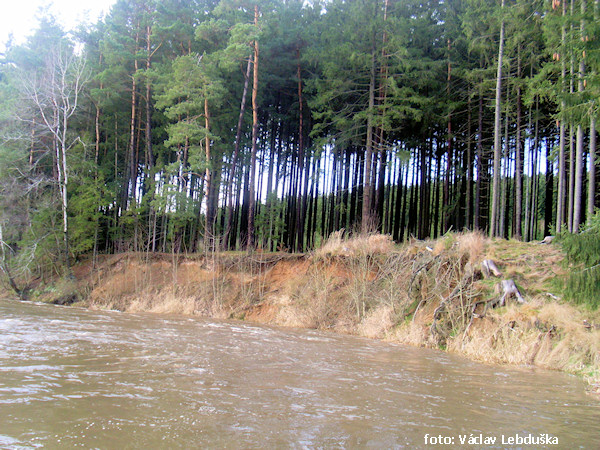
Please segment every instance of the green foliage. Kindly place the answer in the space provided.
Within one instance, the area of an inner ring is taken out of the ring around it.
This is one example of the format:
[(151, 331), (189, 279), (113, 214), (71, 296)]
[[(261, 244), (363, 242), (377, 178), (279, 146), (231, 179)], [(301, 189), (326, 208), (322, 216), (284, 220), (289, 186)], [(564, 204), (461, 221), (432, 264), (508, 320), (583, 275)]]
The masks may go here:
[(566, 282), (565, 289), (565, 297), (579, 304), (584, 304), (594, 309), (600, 307), (600, 210), (590, 220), (585, 230), (579, 234), (562, 233), (559, 238), (560, 243), (567, 254), (568, 262), (574, 267)]
[[(505, 6), (486, 0), (420, 1), (274, 0), (118, 0), (104, 20), (68, 36), (51, 17), (42, 18), (38, 29), (24, 45), (10, 46), (0, 60), (0, 217), (6, 241), (26, 260), (34, 253), (39, 264), (55, 267), (62, 241), (56, 146), (39, 113), (21, 93), (24, 80), (43, 79), (47, 60), (55, 47), (85, 57), (92, 79), (81, 96), (81, 109), (69, 121), (68, 144), (78, 135), (87, 144), (68, 147), (68, 222), (71, 255), (78, 255), (97, 247), (102, 252), (149, 248), (159, 251), (182, 247), (197, 248), (207, 215), (215, 216), (215, 234), (227, 230), (230, 247), (244, 244), (248, 227), (249, 167), (254, 106), (257, 113), (257, 192), (272, 192), (268, 198), (259, 195), (255, 231), (264, 245), (294, 248), (316, 245), (338, 227), (355, 228), (360, 221), (366, 145), (369, 135), (375, 157), (372, 169), (383, 185), (373, 186), (382, 231), (402, 240), (409, 235), (443, 234), (448, 228), (485, 227), (489, 199), (490, 99), (494, 90), (500, 23), (506, 24), (502, 113), (507, 145), (506, 178), (515, 176), (516, 129), (520, 129), (525, 162), (533, 148), (559, 144), (555, 119), (588, 129), (592, 113), (598, 115), (600, 68), (598, 5), (590, 3), (584, 13), (564, 11), (555, 2), (515, 0)], [(546, 208), (544, 176), (532, 177), (529, 163), (524, 176), (524, 210), (535, 211), (533, 217), (516, 217), (516, 182), (507, 181), (506, 209), (507, 230), (517, 222), (538, 223)], [(591, 249), (592, 231), (584, 232), (578, 245), (574, 236), (563, 239), (580, 256)], [(258, 90), (253, 92), (254, 73), (245, 71), (259, 41)], [(587, 284), (597, 261), (573, 261)], [(585, 63), (585, 90), (578, 92), (579, 62)], [(583, 17), (587, 36), (582, 40), (580, 22)], [(573, 285), (571, 291), (584, 291), (583, 285)], [(243, 91), (245, 112), (239, 116)], [(231, 197), (231, 219), (225, 211)], [(517, 101), (522, 108), (517, 127)], [(298, 201), (307, 210), (298, 215)], [(255, 25), (255, 5), (260, 9)]]

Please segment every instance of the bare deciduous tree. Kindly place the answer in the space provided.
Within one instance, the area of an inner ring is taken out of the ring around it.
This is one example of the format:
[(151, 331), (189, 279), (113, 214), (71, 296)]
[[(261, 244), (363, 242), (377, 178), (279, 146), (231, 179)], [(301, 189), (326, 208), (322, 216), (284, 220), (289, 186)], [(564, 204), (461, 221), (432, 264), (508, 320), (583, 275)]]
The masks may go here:
[(69, 127), (70, 120), (77, 111), (82, 90), (89, 77), (89, 73), (86, 67), (85, 58), (76, 54), (69, 48), (57, 47), (46, 56), (44, 69), (35, 75), (23, 76), (21, 88), (27, 102), (32, 106), (31, 115), (18, 117), (22, 120), (28, 122), (41, 129), (42, 133), (50, 136), (52, 143), (56, 173), (56, 179), (59, 189), (61, 201), (64, 247), (64, 258), (68, 270), (70, 270), (67, 208), (68, 204), (67, 192), (69, 176), (67, 157), (68, 152), (77, 142), (81, 142), (80, 137), (71, 135)]

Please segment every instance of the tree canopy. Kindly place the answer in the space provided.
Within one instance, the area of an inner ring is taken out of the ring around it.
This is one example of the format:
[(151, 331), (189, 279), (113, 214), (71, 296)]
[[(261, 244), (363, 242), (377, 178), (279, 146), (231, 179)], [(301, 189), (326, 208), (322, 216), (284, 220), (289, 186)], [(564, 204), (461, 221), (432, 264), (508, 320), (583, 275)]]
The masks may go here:
[(288, 250), (306, 251), (338, 229), (384, 232), (396, 239), (435, 237), (450, 230), (479, 229), (497, 236), (536, 239), (565, 228), (574, 233), (592, 217), (598, 202), (596, 127), (600, 101), (598, 0), (429, 0), (312, 0), (196, 0), (192, 1), (118, 0), (106, 17), (93, 25), (68, 34), (50, 17), (41, 18), (37, 31), (22, 45), (10, 45), (0, 61), (0, 221), (4, 261), (35, 261), (19, 266), (38, 272), (59, 271), (79, 254), (127, 251), (199, 251), (206, 248)]

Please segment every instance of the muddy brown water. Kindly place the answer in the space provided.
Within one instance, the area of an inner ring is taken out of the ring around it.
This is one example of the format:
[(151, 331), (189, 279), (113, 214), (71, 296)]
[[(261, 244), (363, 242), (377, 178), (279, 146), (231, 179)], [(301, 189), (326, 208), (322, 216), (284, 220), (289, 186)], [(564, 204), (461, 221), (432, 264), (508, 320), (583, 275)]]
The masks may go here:
[[(495, 447), (529, 447), (523, 439), (559, 440), (549, 448), (598, 448), (600, 444), (600, 402), (586, 394), (582, 380), (556, 372), (482, 365), (440, 352), (312, 331), (269, 328), (249, 324), (182, 317), (94, 311), (0, 300), (0, 448), (306, 448), (453, 448), (476, 437), (475, 446), (495, 437)], [(435, 447), (436, 438), (451, 445)]]

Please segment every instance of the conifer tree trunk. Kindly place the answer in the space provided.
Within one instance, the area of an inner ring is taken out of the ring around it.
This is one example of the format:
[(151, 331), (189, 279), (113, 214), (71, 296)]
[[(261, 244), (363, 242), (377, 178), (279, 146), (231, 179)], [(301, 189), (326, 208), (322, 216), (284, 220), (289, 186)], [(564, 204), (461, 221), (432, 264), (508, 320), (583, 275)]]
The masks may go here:
[(539, 97), (536, 97), (535, 102), (536, 111), (535, 115), (534, 136), (534, 141), (532, 149), (531, 168), (531, 185), (529, 203), (529, 220), (527, 238), (528, 241), (536, 238), (537, 230), (537, 210), (539, 181), (539, 171), (538, 167), (539, 163)]
[(205, 172), (205, 191), (206, 207), (205, 242), (208, 246), (207, 249), (211, 249), (213, 247), (214, 233), (214, 221), (215, 217), (214, 210), (214, 206), (212, 201), (213, 193), (213, 187), (212, 172), (210, 128), (210, 114), (208, 104), (208, 98), (205, 96), (204, 103), (205, 128), (206, 132), (205, 141), (205, 154), (207, 166)]
[[(561, 118), (559, 126), (559, 157), (557, 202), (556, 227), (556, 234), (560, 233), (565, 220), (565, 215), (566, 179), (566, 172), (565, 142), (566, 138), (565, 120)], [(564, 95), (565, 90), (566, 76), (566, 54), (558, 54), (561, 61), (561, 89)], [(566, 41), (566, 28), (564, 23), (561, 28), (561, 47), (564, 48)], [(562, 17), (564, 22), (566, 14), (566, 0), (562, 0)], [(561, 109), (563, 112), (566, 108), (564, 98), (561, 102)]]
[[(502, 160), (504, 163), (504, 167), (502, 167), (501, 172), (502, 177), (500, 181), (501, 196), (499, 208), (498, 229), (498, 235), (501, 237), (506, 237), (506, 212), (508, 208), (507, 204), (508, 202), (508, 187), (509, 161), (509, 150), (508, 148), (509, 138), (508, 134), (509, 130), (509, 113), (508, 109), (510, 90), (507, 86), (506, 91), (506, 100), (507, 110), (504, 119), (504, 143), (503, 147)], [(510, 68), (507, 75), (510, 79)]]
[[(582, 219), (582, 214), (583, 174), (583, 158), (584, 136), (583, 127), (580, 122), (577, 126), (576, 137), (576, 149), (575, 172), (575, 185), (574, 200), (573, 221), (572, 232), (577, 233)], [(584, 83), (585, 65), (584, 56), (581, 56), (579, 67), (578, 80), (578, 92), (581, 93), (584, 91)], [(581, 22), (580, 26), (581, 36), (581, 40), (585, 42), (585, 27), (584, 16), (586, 8), (586, 0), (581, 0)]]
[(467, 229), (471, 229), (472, 225), (472, 198), (473, 194), (472, 189), (473, 185), (472, 148), (472, 131), (471, 124), (472, 126), (471, 97), (470, 92), (468, 92), (467, 99), (467, 139), (466, 162), (466, 186), (465, 193), (466, 191), (465, 218), (465, 225)]
[(364, 178), (363, 187), (363, 196), (361, 229), (363, 233), (369, 232), (373, 224), (372, 213), (372, 175), (373, 153), (373, 120), (375, 93), (376, 69), (375, 53), (374, 42), (373, 45), (371, 63), (369, 91), (367, 125), (367, 129), (365, 153)]
[[(573, 232), (574, 205), (575, 179), (575, 149), (574, 128), (572, 122), (569, 125), (569, 186), (568, 209), (567, 215), (568, 229), (569, 232)], [(569, 93), (572, 98), (574, 93), (575, 65), (574, 54), (572, 50), (570, 50), (570, 62)], [(574, 0), (571, 0), (570, 5), (570, 16), (573, 17), (574, 13)], [(570, 29), (570, 39), (572, 39), (573, 31), (573, 26), (571, 22)]]
[[(145, 131), (146, 147), (146, 165), (148, 174), (151, 178), (153, 175), (152, 171), (154, 164), (152, 141), (152, 107), (151, 96), (152, 92), (149, 74), (151, 67), (151, 60), (153, 53), (151, 50), (151, 40), (152, 30), (151, 25), (147, 25), (146, 30), (146, 49), (147, 53), (146, 64), (146, 127)], [(147, 248), (151, 248), (154, 253), (156, 244), (156, 222), (155, 218), (156, 214), (155, 208), (152, 201), (155, 194), (154, 180), (149, 178), (148, 186), (151, 198), (148, 217), (148, 224), (150, 244)]]
[(393, 209), (394, 213), (393, 238), (396, 242), (400, 240), (400, 227), (402, 207), (402, 199), (404, 194), (403, 183), (403, 166), (402, 161), (398, 161), (398, 170), (395, 201)]
[(151, 120), (152, 118), (151, 83), (149, 73), (151, 66), (151, 60), (152, 56), (151, 47), (151, 39), (152, 29), (150, 25), (148, 25), (146, 31), (147, 52), (146, 65), (147, 76), (146, 77), (146, 106), (145, 110), (146, 120), (145, 136), (146, 140), (146, 162), (149, 170), (153, 167), (152, 139), (152, 124)]
[(352, 190), (349, 201), (350, 203), (350, 213), (349, 222), (351, 226), (355, 223), (357, 215), (358, 215), (356, 206), (358, 201), (359, 175), (359, 166), (358, 162), (359, 158), (357, 153), (351, 166), (352, 168)]
[[(300, 59), (300, 49), (298, 45), (296, 49), (297, 67), (297, 87), (299, 106), (299, 121), (298, 163), (299, 185), (304, 186), (304, 180), (308, 183), (308, 178), (305, 173), (304, 137), (303, 110), (302, 79)], [(306, 204), (305, 200), (306, 192), (306, 186), (302, 192), (299, 187), (297, 192), (296, 215), (296, 251), (303, 251), (304, 243), (304, 224), (305, 218), (304, 214)]]
[[(595, 205), (596, 163), (596, 116), (591, 112), (590, 117), (589, 153), (588, 193), (587, 212), (588, 222), (594, 214)], [(593, 13), (596, 24), (598, 20), (600, 2), (599, 0), (595, 0)], [(592, 77), (598, 74), (594, 71)]]
[[(450, 181), (452, 170), (453, 149), (452, 148), (452, 114), (449, 110), (447, 120), (447, 128), (446, 151), (447, 155), (446, 162), (446, 168), (444, 176), (443, 193), (443, 202), (444, 206), (442, 220), (442, 232), (444, 233), (449, 229), (450, 223), (449, 219), (450, 212), (448, 206), (450, 203)], [(447, 43), (447, 70), (446, 91), (446, 95), (449, 101), (450, 97), (451, 68), (450, 53), (451, 45), (449, 37)]]
[[(515, 205), (514, 222), (515, 238), (519, 240), (522, 238), (523, 192), (523, 146), (521, 133), (522, 123), (521, 125), (522, 115), (522, 94), (520, 85), (517, 85), (516, 114), (516, 126), (515, 149)], [(517, 68), (517, 79), (521, 79), (521, 56), (519, 47), (518, 51)]]
[(483, 161), (483, 96), (481, 92), (479, 94), (478, 117), (478, 137), (476, 151), (477, 160), (476, 164), (477, 174), (477, 178), (475, 188), (475, 198), (474, 221), (474, 229), (478, 230), (481, 229), (481, 219), (482, 213), (481, 209), (482, 195)]
[(385, 182), (387, 166), (388, 165), (387, 158), (387, 153), (384, 147), (380, 143), (379, 156), (379, 165), (376, 195), (377, 200), (376, 204), (376, 208), (378, 223), (378, 228), (381, 233), (384, 222), (383, 217), (384, 211), (385, 189)]
[[(492, 208), (490, 222), (490, 236), (494, 237), (499, 235), (499, 212), (500, 190), (500, 178), (501, 132), (500, 128), (501, 116), (501, 100), (502, 78), (502, 69), (504, 49), (504, 28), (505, 30), (504, 19), (501, 23), (497, 68), (496, 89), (495, 110), (494, 133), (494, 156), (493, 171), (492, 202)], [(502, 0), (501, 8), (504, 10), (505, 0)]]
[(228, 177), (226, 193), (227, 204), (227, 208), (225, 224), (225, 229), (223, 242), (228, 245), (230, 235), (235, 228), (233, 222), (233, 181), (234, 183), (239, 153), (239, 149), (244, 115), (246, 103), (246, 99), (248, 88), (250, 75), (252, 67), (253, 59), (251, 55), (248, 59), (244, 80), (244, 84), (237, 126), (236, 137), (232, 159)]
[(588, 222), (594, 214), (595, 203), (596, 161), (596, 119), (592, 114), (590, 121), (589, 155), (589, 162), (588, 187), (588, 197), (587, 210)]
[(547, 141), (546, 150), (546, 175), (545, 194), (544, 217), (544, 230), (543, 237), (550, 235), (550, 223), (552, 219), (553, 194), (554, 192), (554, 169), (553, 160), (550, 154), (552, 147)]
[[(137, 178), (136, 149), (136, 139), (137, 109), (137, 81), (136, 76), (139, 68), (138, 63), (138, 59), (134, 55), (134, 72), (132, 76), (131, 113), (130, 128), (129, 151), (130, 155), (129, 159), (130, 163), (129, 182), (129, 193), (128, 197), (131, 204), (134, 205), (135, 201)], [(139, 42), (139, 30), (135, 37), (135, 46), (134, 50), (137, 54)]]
[[(259, 44), (257, 39), (254, 42), (253, 80), (252, 95), (253, 120), (252, 135), (252, 146), (251, 153), (250, 176), (248, 189), (249, 193), (248, 214), (248, 226), (247, 247), (248, 251), (254, 249), (255, 243), (255, 226), (254, 222), (255, 216), (255, 191), (256, 169), (257, 146), (258, 134), (258, 105), (257, 101), (258, 83), (259, 51)], [(258, 8), (258, 4), (255, 4), (254, 11), (254, 24), (258, 29), (258, 19), (259, 15)]]
[(575, 141), (574, 136), (573, 125), (569, 123), (569, 167), (568, 180), (569, 184), (568, 189), (568, 200), (567, 221), (568, 231), (573, 233), (574, 201), (575, 171)]

